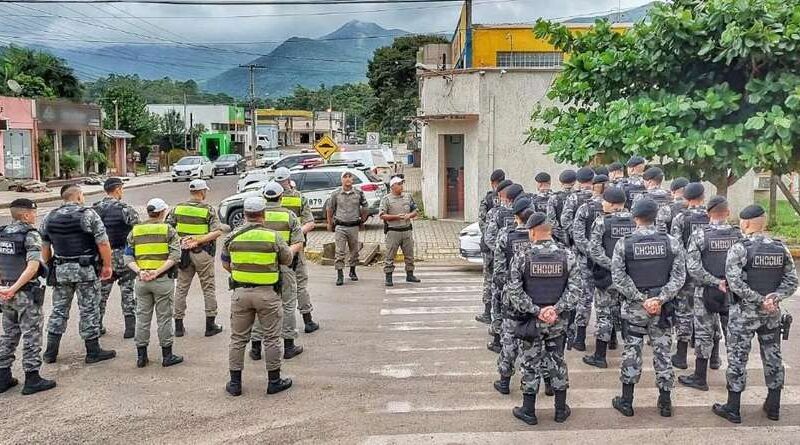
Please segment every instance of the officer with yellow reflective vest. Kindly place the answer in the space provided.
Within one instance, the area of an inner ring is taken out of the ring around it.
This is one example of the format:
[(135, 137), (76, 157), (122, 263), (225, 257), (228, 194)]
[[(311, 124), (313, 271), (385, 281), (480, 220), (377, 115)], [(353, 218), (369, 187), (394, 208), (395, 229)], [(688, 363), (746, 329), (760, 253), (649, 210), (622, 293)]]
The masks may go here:
[[(281, 266), (281, 282), (280, 293), (283, 306), (283, 323), (282, 336), (284, 340), (284, 359), (290, 359), (302, 353), (303, 347), (295, 345), (297, 334), (295, 312), (297, 308), (297, 283), (294, 269), (298, 261), (298, 256), (303, 248), (303, 234), (298, 221), (292, 212), (282, 207), (280, 203), (284, 187), (275, 182), (270, 182), (263, 187), (262, 192), (266, 201), (266, 208), (264, 216), (264, 226), (276, 232), (290, 247), (294, 255), (293, 260), (290, 266)], [(251, 342), (252, 342), (250, 356), (254, 360), (260, 360), (263, 335), (264, 331), (257, 319), (252, 329)]]
[(230, 281), (233, 292), (231, 304), (231, 339), (229, 351), (230, 380), (226, 386), (226, 391), (234, 397), (242, 394), (242, 373), (245, 349), (250, 338), (253, 322), (257, 318), (264, 330), (264, 353), (268, 379), (267, 394), (273, 394), (289, 388), (292, 384), (291, 379), (281, 379), (281, 332), (283, 313), (281, 299), (277, 291), (280, 287), (281, 266), (290, 265), (295, 253), (277, 232), (267, 228), (264, 224), (266, 205), (262, 198), (251, 197), (244, 200), (245, 223), (230, 234), (224, 241), (221, 256), (223, 267), (231, 273)]
[(214, 259), (216, 251), (216, 239), (224, 233), (230, 230), (228, 226), (221, 223), (214, 207), (205, 201), (209, 188), (205, 180), (197, 179), (189, 183), (190, 200), (176, 205), (165, 221), (175, 228), (181, 239), (182, 254), (178, 273), (174, 305), (175, 335), (181, 338), (185, 333), (183, 321), (186, 310), (186, 298), (195, 273), (199, 278), (204, 298), (206, 319), (205, 336), (212, 336), (222, 332), (222, 327), (214, 323), (217, 312), (217, 304), (215, 294)]
[(148, 364), (147, 348), (149, 343), (151, 321), (155, 310), (159, 340), (162, 350), (162, 366), (166, 367), (181, 363), (184, 358), (172, 353), (173, 338), (172, 320), (175, 267), (180, 260), (180, 239), (175, 229), (164, 222), (168, 207), (162, 199), (154, 198), (149, 201), (146, 208), (149, 220), (134, 226), (128, 236), (125, 257), (126, 264), (136, 275), (135, 291), (136, 303), (136, 325), (134, 337), (137, 349), (137, 367), (142, 368)]

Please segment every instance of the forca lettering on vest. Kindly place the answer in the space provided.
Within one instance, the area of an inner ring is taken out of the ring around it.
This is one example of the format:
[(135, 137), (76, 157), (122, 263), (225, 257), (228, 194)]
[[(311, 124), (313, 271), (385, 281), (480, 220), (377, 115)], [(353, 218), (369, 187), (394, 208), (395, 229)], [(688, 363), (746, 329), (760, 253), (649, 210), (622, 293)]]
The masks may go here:
[(779, 254), (759, 254), (754, 256), (753, 261), (754, 267), (766, 268), (770, 268), (783, 267), (784, 263), (784, 256)]
[(666, 243), (660, 242), (649, 242), (645, 243), (635, 243), (633, 247), (635, 259), (645, 259), (664, 258), (667, 254), (667, 247)]
[(531, 276), (536, 277), (561, 277), (564, 273), (564, 267), (563, 263), (559, 262), (532, 262), (531, 265)]

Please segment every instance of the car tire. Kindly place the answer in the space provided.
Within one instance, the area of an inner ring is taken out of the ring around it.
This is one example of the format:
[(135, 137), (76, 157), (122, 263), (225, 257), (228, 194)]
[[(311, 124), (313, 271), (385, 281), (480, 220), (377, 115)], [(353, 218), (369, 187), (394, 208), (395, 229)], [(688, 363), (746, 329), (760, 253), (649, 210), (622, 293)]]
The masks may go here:
[(243, 225), (245, 221), (244, 218), (244, 213), (242, 208), (238, 208), (231, 211), (227, 218), (228, 224), (231, 228), (234, 228)]
[(238, 167), (234, 167), (234, 168), (231, 174), (233, 175), (237, 175), (238, 173)]

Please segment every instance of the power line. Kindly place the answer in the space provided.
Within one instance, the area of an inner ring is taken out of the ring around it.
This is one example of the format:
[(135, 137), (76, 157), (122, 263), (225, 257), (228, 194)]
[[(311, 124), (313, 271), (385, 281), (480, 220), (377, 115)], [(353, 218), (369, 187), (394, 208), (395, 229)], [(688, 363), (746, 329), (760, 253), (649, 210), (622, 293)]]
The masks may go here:
[(258, 6), (262, 5), (283, 6), (324, 5), (353, 4), (398, 4), (407, 3), (411, 4), (418, 3), (451, 3), (460, 2), (464, 0), (283, 0), (232, 0), (228, 1), (214, 0), (0, 0), (0, 3), (29, 4), (109, 4), (113, 3), (134, 4), (200, 5), (225, 6)]

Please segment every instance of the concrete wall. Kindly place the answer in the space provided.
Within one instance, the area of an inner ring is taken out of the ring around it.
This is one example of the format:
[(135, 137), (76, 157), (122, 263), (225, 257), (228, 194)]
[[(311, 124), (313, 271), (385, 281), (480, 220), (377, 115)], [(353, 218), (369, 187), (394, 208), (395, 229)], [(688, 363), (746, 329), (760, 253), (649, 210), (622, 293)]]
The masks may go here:
[(148, 112), (164, 116), (168, 111), (173, 110), (179, 113), (182, 119), (188, 126), (189, 118), (191, 114), (193, 124), (203, 124), (210, 132), (212, 123), (228, 124), (230, 119), (229, 112), (229, 107), (226, 105), (188, 105), (186, 108), (186, 116), (184, 116), (184, 104), (158, 104), (154, 105), (147, 105)]

